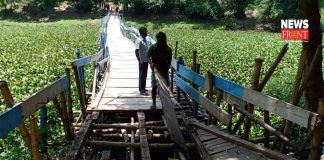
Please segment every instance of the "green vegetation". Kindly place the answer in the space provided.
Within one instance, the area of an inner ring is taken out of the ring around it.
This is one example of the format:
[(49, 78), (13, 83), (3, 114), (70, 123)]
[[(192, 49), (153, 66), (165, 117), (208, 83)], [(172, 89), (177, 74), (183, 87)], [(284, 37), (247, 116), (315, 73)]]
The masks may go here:
[[(43, 88), (55, 80), (56, 77), (64, 74), (65, 67), (71, 63), (75, 58), (74, 52), (76, 48), (80, 48), (82, 55), (94, 54), (96, 50), (98, 34), (100, 24), (100, 20), (66, 20), (53, 23), (23, 23), (4, 21), (0, 21), (0, 56), (0, 71), (1, 69), (0, 79), (8, 81), (12, 93), (16, 102), (20, 101)], [(15, 131), (8, 134), (5, 138), (0, 140), (0, 159), (29, 159), (29, 152), (16, 129)], [(52, 142), (49, 149), (50, 156), (65, 154), (65, 148), (60, 146), (64, 143), (62, 134), (63, 130), (55, 108), (49, 105), (49, 118), (48, 122), (49, 128), (49, 141)], [(4, 110), (4, 100), (0, 99), (1, 110)], [(73, 101), (77, 102), (76, 96), (74, 92)], [(58, 146), (57, 143), (63, 143)]]

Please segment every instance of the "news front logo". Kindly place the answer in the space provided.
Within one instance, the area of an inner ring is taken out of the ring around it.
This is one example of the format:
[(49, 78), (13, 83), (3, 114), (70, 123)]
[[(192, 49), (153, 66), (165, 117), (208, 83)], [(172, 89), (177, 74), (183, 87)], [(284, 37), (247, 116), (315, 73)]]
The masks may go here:
[(306, 19), (297, 19), (299, 20), (291, 19), (287, 19), (285, 20), (281, 20), (281, 39), (284, 40), (293, 40), (308, 41), (309, 39), (309, 35), (308, 26), (309, 28), (308, 20)]

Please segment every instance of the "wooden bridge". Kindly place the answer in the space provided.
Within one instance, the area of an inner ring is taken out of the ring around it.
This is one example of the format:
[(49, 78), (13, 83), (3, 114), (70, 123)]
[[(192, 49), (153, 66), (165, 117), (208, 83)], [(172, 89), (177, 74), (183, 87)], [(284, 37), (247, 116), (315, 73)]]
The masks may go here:
[[(256, 65), (254, 80), (257, 84), (255, 88), (250, 89), (208, 72), (206, 77), (198, 73), (199, 66), (196, 62), (196, 51), (193, 55), (192, 70), (186, 67), (182, 58), (172, 59), (171, 72), (171, 87), (166, 86), (166, 80), (155, 70), (155, 74), (158, 84), (159, 95), (156, 109), (150, 109), (151, 97), (140, 95), (138, 89), (138, 63), (134, 53), (134, 42), (139, 35), (137, 30), (132, 27), (126, 27), (118, 17), (108, 15), (103, 18), (98, 40), (98, 52), (93, 55), (82, 57), (80, 51), (76, 52), (77, 59), (71, 63), (80, 104), (80, 116), (74, 117), (76, 110), (72, 105), (70, 68), (66, 68), (66, 74), (51, 84), (22, 102), (15, 105), (6, 81), (1, 81), (0, 88), (6, 103), (9, 108), (0, 114), (0, 138), (4, 137), (17, 126), (34, 159), (38, 159), (47, 153), (47, 131), (38, 134), (37, 119), (33, 114), (40, 109), (40, 129), (46, 130), (47, 114), (46, 104), (52, 101), (63, 124), (66, 139), (72, 142), (69, 152), (63, 158), (68, 160), (75, 159), (107, 160), (112, 159), (141, 159), (145, 160), (154, 159), (178, 159), (182, 160), (197, 159), (293, 159), (299, 156), (312, 139), (309, 159), (319, 159), (321, 146), (320, 134), (323, 130), (323, 112), (316, 113), (310, 112), (299, 107), (274, 98), (260, 92), (274, 71), (276, 64), (283, 56), (287, 47), (283, 48), (274, 64), (259, 85), (258, 74), (262, 65)], [(309, 135), (305, 142), (299, 145), (289, 140), (288, 135), (277, 130), (269, 124), (269, 112), (308, 129)], [(249, 130), (251, 126), (251, 121), (260, 125), (265, 129), (265, 137), (259, 141), (249, 139)], [(265, 122), (253, 116), (253, 105), (261, 108), (265, 113)], [(245, 119), (249, 123), (244, 123), (245, 132), (243, 138), (236, 133)], [(277, 151), (271, 150), (270, 143), (273, 147), (281, 142), (284, 149), (281, 153)], [(93, 68), (93, 79), (87, 79), (85, 74), (91, 64)], [(25, 125), (24, 120), (30, 118), (30, 133)], [(149, 72), (147, 82), (149, 87), (151, 71)], [(324, 101), (320, 100), (320, 108), (324, 108)], [(236, 115), (241, 115), (236, 122), (233, 117)], [(259, 145), (251, 142), (263, 143), (265, 147)], [(287, 149), (294, 155), (286, 155)], [(261, 62), (257, 60), (257, 64)], [(226, 106), (226, 110), (222, 106)]]

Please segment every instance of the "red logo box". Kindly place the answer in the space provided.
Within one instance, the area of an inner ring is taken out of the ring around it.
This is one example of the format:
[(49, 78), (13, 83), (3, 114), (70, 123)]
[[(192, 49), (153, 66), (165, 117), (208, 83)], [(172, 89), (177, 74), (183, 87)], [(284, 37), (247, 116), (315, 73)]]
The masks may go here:
[(308, 29), (282, 29), (281, 32), (281, 40), (297, 40), (308, 41), (309, 39), (309, 33)]

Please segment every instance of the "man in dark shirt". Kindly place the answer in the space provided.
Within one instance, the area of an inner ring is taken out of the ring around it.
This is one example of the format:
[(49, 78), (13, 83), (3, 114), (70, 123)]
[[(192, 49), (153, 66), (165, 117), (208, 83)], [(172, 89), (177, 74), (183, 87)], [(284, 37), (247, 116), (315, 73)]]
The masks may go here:
[(170, 86), (170, 81), (168, 72), (171, 64), (172, 56), (172, 52), (171, 48), (167, 45), (167, 41), (166, 34), (162, 32), (160, 32), (156, 35), (157, 43), (153, 45), (149, 48), (148, 55), (148, 56), (151, 60), (152, 64), (151, 63), (152, 73), (151, 77), (152, 81), (152, 97), (153, 103), (151, 108), (156, 108), (156, 102), (157, 86), (156, 81), (153, 70), (153, 66), (159, 71), (166, 80), (168, 86)]

